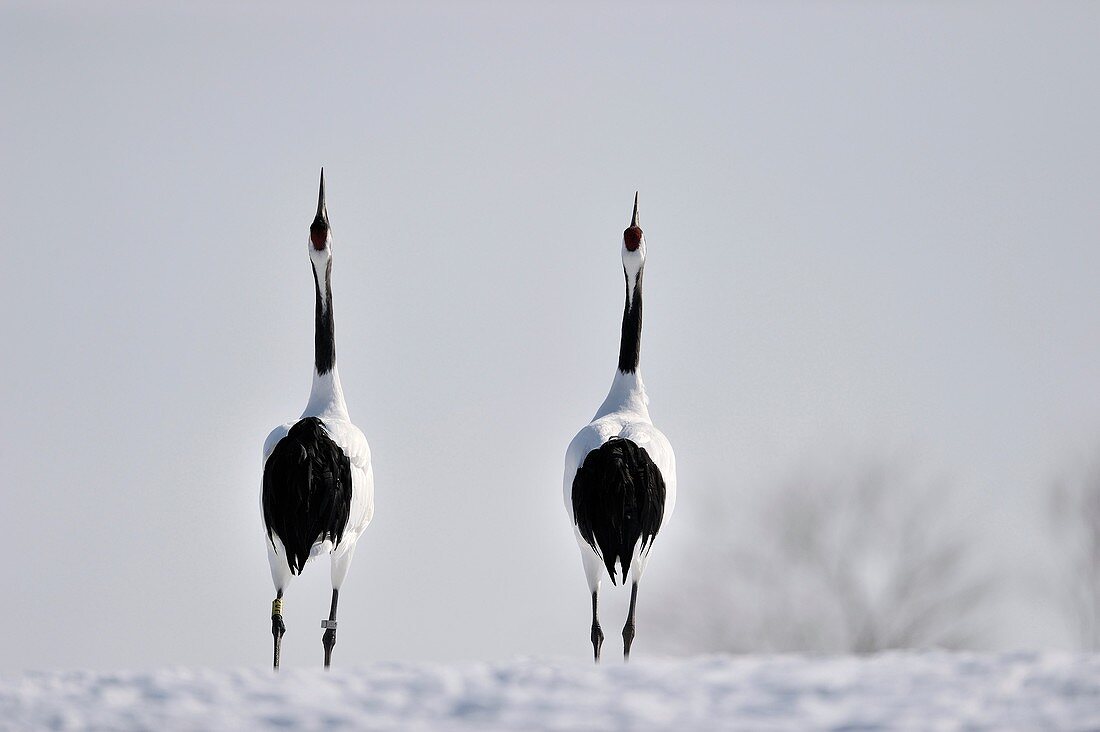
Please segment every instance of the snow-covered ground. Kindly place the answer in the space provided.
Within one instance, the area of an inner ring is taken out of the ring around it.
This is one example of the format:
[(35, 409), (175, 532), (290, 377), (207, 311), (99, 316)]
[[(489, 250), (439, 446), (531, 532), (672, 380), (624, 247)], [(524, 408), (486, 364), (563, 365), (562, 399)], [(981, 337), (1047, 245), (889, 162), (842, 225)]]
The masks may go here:
[(440, 665), (409, 663), (379, 663), (331, 670), (285, 668), (278, 676), (263, 668), (229, 671), (177, 669), (142, 672), (38, 672), (0, 679), (0, 729), (206, 730), (325, 729), (504, 730), (668, 730), (711, 729), (768, 730), (1100, 730), (1100, 656), (1019, 653), (997, 655), (927, 652), (855, 657), (707, 657), (683, 660), (637, 660), (626, 666), (611, 658), (600, 669), (581, 663), (528, 660), (491, 664)]

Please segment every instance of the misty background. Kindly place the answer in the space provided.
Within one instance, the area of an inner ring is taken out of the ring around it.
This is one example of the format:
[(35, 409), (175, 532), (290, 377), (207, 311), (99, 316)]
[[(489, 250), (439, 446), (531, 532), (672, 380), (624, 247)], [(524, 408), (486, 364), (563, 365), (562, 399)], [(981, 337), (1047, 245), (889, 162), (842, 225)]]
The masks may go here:
[[(305, 246), (323, 164), (333, 231), (337, 353), (351, 414), (373, 446), (377, 508), (342, 593), (337, 665), (380, 659), (495, 659), (533, 655), (589, 657), (589, 599), (561, 492), (564, 448), (605, 397), (616, 363), (623, 290), (619, 245), (636, 189), (648, 246), (642, 364), (654, 420), (677, 449), (678, 512), (660, 534), (640, 595), (636, 655), (725, 650), (866, 650), (893, 645), (1095, 648), (1100, 509), (1089, 511), (1100, 452), (1100, 141), (1100, 6), (1086, 3), (390, 4), (198, 3), (159, 6), (14, 1), (0, 7), (0, 216), (3, 220), (0, 539), (6, 557), (0, 617), (0, 670), (267, 664), (270, 652), (270, 583), (258, 505), (261, 445), (270, 428), (300, 414), (309, 392), (313, 342), (313, 287)], [(329, 593), (327, 563), (313, 565), (287, 592), (284, 666), (318, 666)], [(625, 618), (626, 594), (604, 592), (601, 619), (612, 641)]]

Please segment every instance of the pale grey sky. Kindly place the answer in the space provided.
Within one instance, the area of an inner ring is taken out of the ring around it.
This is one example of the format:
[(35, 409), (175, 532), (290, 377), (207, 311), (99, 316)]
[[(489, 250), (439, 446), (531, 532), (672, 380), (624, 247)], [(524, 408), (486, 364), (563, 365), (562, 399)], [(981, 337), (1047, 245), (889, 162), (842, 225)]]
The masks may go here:
[[(623, 286), (618, 245), (637, 189), (648, 246), (642, 361), (654, 418), (678, 450), (680, 511), (659, 540), (640, 599), (637, 650), (646, 648), (646, 605), (677, 589), (677, 547), (713, 539), (693, 532), (692, 496), (715, 490), (750, 492), (806, 463), (901, 452), (955, 477), (969, 493), (976, 531), (1009, 570), (1041, 553), (1041, 490), (1100, 446), (1100, 205), (1099, 5), (1085, 3), (395, 4), (203, 3), (156, 6), (17, 2), (0, 8), (0, 211), (7, 262), (0, 275), (3, 358), (0, 531), (7, 561), (0, 619), (0, 672), (29, 668), (263, 664), (268, 661), (270, 588), (259, 515), (260, 446), (270, 427), (301, 413), (310, 385), (313, 291), (305, 243), (321, 164), (325, 166), (334, 239), (334, 292), (339, 362), (352, 415), (374, 448), (378, 508), (344, 588), (336, 660), (493, 658), (550, 654), (587, 657), (589, 608), (580, 563), (560, 497), (564, 447), (602, 401), (615, 368)], [(319, 666), (329, 572), (317, 564), (288, 593), (284, 666)], [(1001, 647), (1065, 643), (1047, 608), (1018, 598), (1005, 606)], [(609, 601), (605, 627), (620, 627), (619, 599)]]

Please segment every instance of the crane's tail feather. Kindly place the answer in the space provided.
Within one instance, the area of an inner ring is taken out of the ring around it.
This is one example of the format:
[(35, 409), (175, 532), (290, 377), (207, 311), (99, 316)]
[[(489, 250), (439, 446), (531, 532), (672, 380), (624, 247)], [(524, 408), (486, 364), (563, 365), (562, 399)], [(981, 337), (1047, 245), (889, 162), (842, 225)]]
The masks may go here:
[(646, 451), (631, 440), (615, 437), (588, 454), (573, 479), (572, 498), (575, 523), (582, 537), (603, 560), (612, 583), (616, 584), (616, 564), (620, 564), (622, 580), (625, 584), (636, 547), (647, 552), (659, 530), (663, 519), (666, 490), (662, 475)]

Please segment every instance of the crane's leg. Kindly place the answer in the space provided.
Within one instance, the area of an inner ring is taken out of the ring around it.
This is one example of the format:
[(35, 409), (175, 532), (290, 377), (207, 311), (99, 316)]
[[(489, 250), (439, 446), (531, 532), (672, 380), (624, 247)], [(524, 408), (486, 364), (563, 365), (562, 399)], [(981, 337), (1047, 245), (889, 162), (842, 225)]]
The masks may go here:
[(285, 627), (282, 616), (283, 596), (283, 589), (278, 589), (276, 598), (272, 604), (272, 613), (271, 617), (272, 625), (272, 633), (274, 641), (273, 669), (278, 670), (280, 665), (281, 641), (282, 637), (285, 633)]
[(635, 634), (635, 615), (638, 586), (637, 580), (632, 585), (628, 617), (622, 632), (624, 643), (624, 661), (629, 661), (630, 650)]
[(594, 651), (594, 661), (599, 664), (600, 658), (600, 653), (604, 637), (603, 633), (598, 620), (598, 588), (592, 592), (592, 614), (593, 616), (591, 634), (591, 639)]
[(336, 617), (339, 591), (350, 567), (354, 552), (355, 545), (354, 538), (342, 550), (332, 553), (331, 570), (332, 595), (329, 618), (321, 621), (321, 627), (326, 630), (321, 639), (325, 651), (324, 664), (325, 668), (330, 668), (332, 651), (336, 643), (336, 634), (337, 624)]
[(336, 643), (336, 631), (337, 625), (336, 616), (339, 590), (335, 587), (332, 592), (331, 604), (329, 617), (327, 621), (322, 621), (321, 625), (325, 630), (322, 639), (324, 650), (324, 665), (326, 669), (330, 667), (332, 651)]
[(282, 616), (284, 591), (292, 579), (293, 573), (286, 559), (286, 551), (281, 539), (275, 533), (268, 534), (267, 549), (269, 564), (273, 585), (276, 591), (276, 598), (273, 602), (271, 615), (274, 646), (273, 668), (278, 671), (280, 664), (281, 640), (286, 630)]
[(598, 620), (598, 595), (600, 588), (602, 574), (606, 571), (602, 560), (590, 546), (585, 543), (581, 545), (582, 562), (584, 569), (587, 583), (592, 599), (592, 619), (591, 638), (594, 654), (594, 661), (599, 664), (601, 647), (604, 639), (604, 635)]

